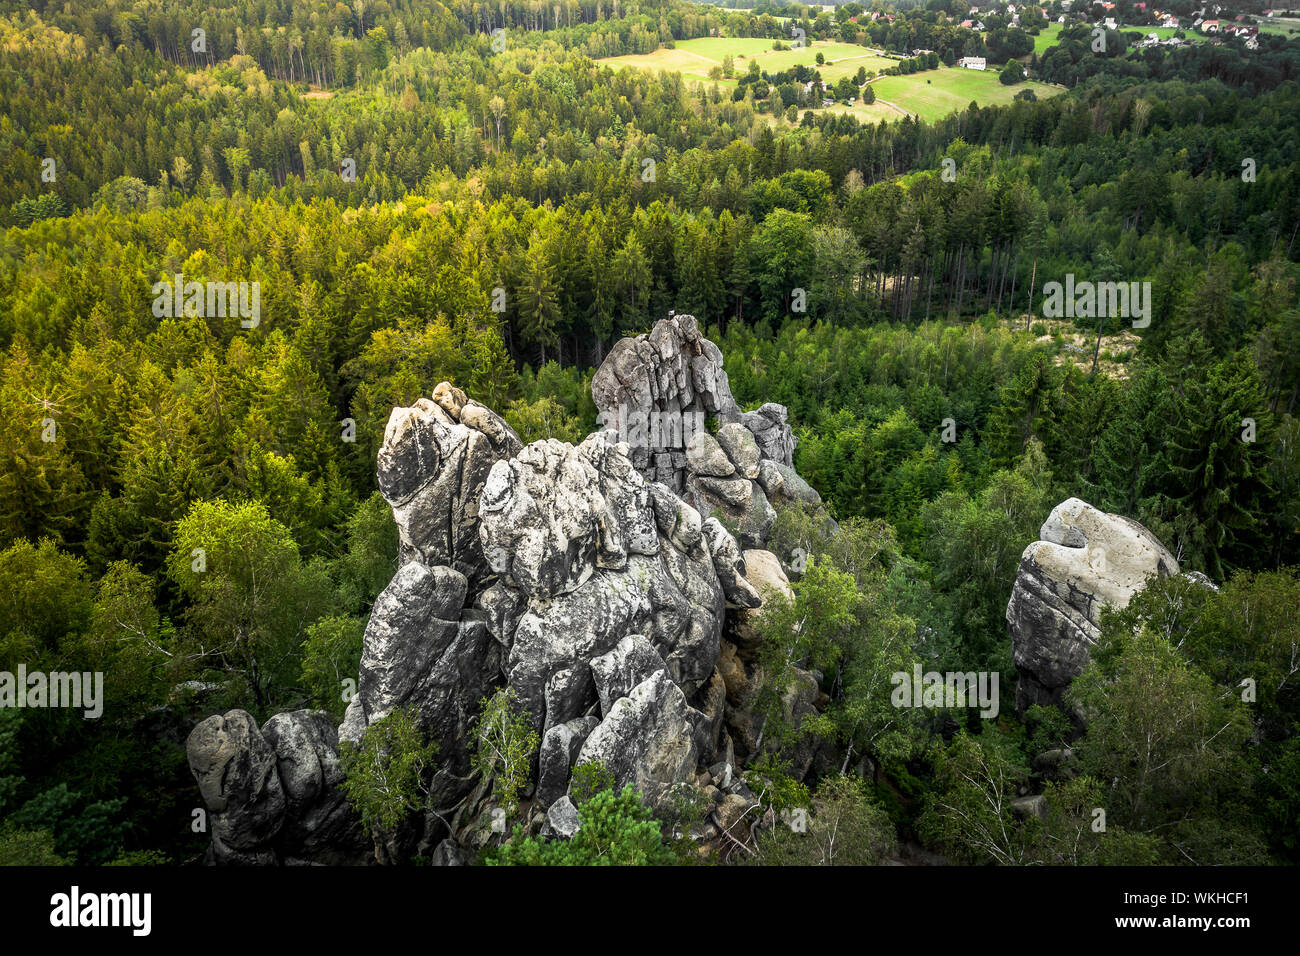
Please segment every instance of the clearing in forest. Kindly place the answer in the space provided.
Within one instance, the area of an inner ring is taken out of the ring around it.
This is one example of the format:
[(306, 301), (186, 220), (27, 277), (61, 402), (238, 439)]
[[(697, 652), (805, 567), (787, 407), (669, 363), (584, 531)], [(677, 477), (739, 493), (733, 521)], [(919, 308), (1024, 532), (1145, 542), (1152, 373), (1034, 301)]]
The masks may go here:
[(860, 102), (852, 107), (837, 106), (831, 108), (849, 112), (874, 122), (881, 115), (877, 108), (882, 100), (916, 115), (928, 122), (934, 122), (956, 111), (965, 110), (973, 100), (980, 106), (1008, 104), (1021, 90), (1032, 89), (1039, 100), (1064, 92), (1061, 88), (1041, 83), (1026, 81), (1008, 86), (1001, 84), (997, 68), (981, 71), (940, 66), (938, 70), (928, 70), (908, 75), (882, 77), (872, 82), (878, 103), (866, 107)]
[[(897, 64), (897, 60), (881, 56), (867, 48), (837, 41), (812, 41), (805, 47), (779, 51), (772, 50), (775, 40), (768, 38), (701, 37), (677, 42), (674, 49), (661, 48), (649, 54), (630, 55), (601, 59), (599, 63), (618, 69), (625, 66), (656, 71), (680, 72), (686, 79), (710, 82), (709, 73), (714, 66), (721, 67), (724, 57), (729, 54), (733, 57), (737, 76), (747, 72), (751, 61), (756, 59), (762, 69), (768, 72), (784, 71), (798, 64), (816, 66), (816, 55), (821, 52), (827, 63), (818, 68), (824, 81), (833, 83), (845, 75), (855, 75), (860, 67), (865, 67), (868, 77)], [(719, 80), (720, 86), (734, 87), (735, 80)], [(788, 45), (790, 41), (786, 37), (781, 43)]]

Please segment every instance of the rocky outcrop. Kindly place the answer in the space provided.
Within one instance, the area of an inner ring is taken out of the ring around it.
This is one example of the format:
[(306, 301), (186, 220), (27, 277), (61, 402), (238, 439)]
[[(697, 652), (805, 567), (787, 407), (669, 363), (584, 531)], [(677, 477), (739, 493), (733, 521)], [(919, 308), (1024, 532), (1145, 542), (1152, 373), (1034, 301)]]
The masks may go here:
[(368, 843), (337, 785), (340, 781), (335, 730), (327, 715), (319, 711), (297, 711), (275, 715), (259, 730), (251, 715), (239, 709), (205, 719), (192, 731), (187, 742), (188, 760), (204, 802), (212, 835), (207, 861), (218, 864), (331, 863), (359, 862)]
[[(630, 460), (643, 476), (683, 495), (706, 516), (718, 508), (743, 525), (748, 544), (761, 543), (771, 525), (770, 507), (762, 487), (754, 484), (762, 460), (791, 467), (795, 442), (785, 407), (771, 402), (752, 412), (742, 412), (732, 396), (720, 349), (701, 334), (693, 315), (674, 315), (658, 322), (649, 334), (621, 340), (611, 350), (592, 380), (593, 395), (603, 427), (616, 433), (628, 447)], [(716, 438), (702, 427), (709, 417), (719, 423)], [(687, 487), (691, 476), (702, 480)]]
[(1131, 519), (1103, 512), (1075, 497), (1056, 506), (1040, 529), (1040, 540), (1025, 548), (1006, 613), (1015, 663), (1018, 670), (1017, 707), (1022, 710), (1034, 704), (1058, 704), (1071, 681), (1081, 672), (1098, 637), (1101, 612), (1105, 606), (1123, 608), (1150, 577), (1179, 574), (1178, 562), (1146, 528)]
[[(720, 353), (688, 316), (675, 316), (614, 347), (592, 384), (600, 411), (645, 410), (697, 417), (690, 436), (661, 431), (639, 445), (608, 426), (575, 445), (548, 439), (525, 447), (503, 419), (447, 383), (390, 416), (376, 468), (380, 489), (393, 510), (402, 543), (398, 571), (375, 601), (365, 633), (357, 690), (337, 731), (320, 711), (277, 714), (261, 728), (242, 710), (207, 718), (188, 739), (189, 762), (213, 819), (212, 863), (401, 861), (417, 855), (448, 865), (467, 862), (499, 829), (501, 811), (472, 759), (474, 727), (483, 700), (505, 685), (541, 740), (521, 816), (530, 830), (571, 836), (579, 822), (566, 793), (575, 767), (598, 761), (653, 802), (679, 787), (701, 786), (749, 801), (739, 768), (762, 744), (762, 729), (747, 712), (759, 679), (751, 653), (765, 595), (791, 592), (778, 558), (762, 548), (779, 506), (821, 502), (790, 466), (794, 440), (781, 405), (743, 414), (731, 396)], [(342, 794), (339, 746), (362, 741), (370, 725), (405, 707), (437, 751), (429, 808), (391, 832), (364, 833)], [(796, 720), (810, 712), (819, 695), (817, 676), (798, 671), (784, 706)], [(810, 765), (806, 754), (794, 753), (797, 772)], [(719, 424), (716, 435), (702, 431), (706, 416)]]
[(417, 559), (430, 566), (448, 565), (468, 577), (474, 577), (485, 567), (476, 524), (481, 489), (494, 462), (515, 455), (523, 447), (519, 438), (502, 419), (486, 407), (467, 399), (462, 391), (444, 382), (434, 390), (432, 400), (422, 398), (409, 408), (395, 408), (389, 418), (377, 464), (377, 479), (380, 491), (393, 510), (401, 542), (400, 563)]

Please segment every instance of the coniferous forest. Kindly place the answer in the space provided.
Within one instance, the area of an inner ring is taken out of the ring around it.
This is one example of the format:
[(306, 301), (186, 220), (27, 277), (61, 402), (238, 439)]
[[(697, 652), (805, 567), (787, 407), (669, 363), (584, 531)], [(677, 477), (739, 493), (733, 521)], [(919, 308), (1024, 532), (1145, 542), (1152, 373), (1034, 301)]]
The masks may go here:
[[(237, 863), (819, 865), (1294, 865), (1300, 848), (1300, 34), (1205, 32), (1190, 0), (1169, 7), (1189, 43), (1146, 46), (1147, 3), (1097, 7), (891, 0), (835, 6), (606, 0), (298, 0), (0, 2), (0, 863), (30, 866)], [(705, 432), (674, 458), (678, 486), (594, 440), (641, 335), (657, 409), (699, 409)], [(678, 547), (681, 593), (611, 636), (555, 630), (559, 607), (591, 607), (592, 620), (620, 614), (623, 576)], [(924, 118), (896, 93), (968, 81), (967, 60), (1029, 90)], [(972, 697), (899, 704), (926, 673), (995, 675), (994, 703)], [(669, 65), (735, 41), (711, 79), (605, 61), (656, 56)], [(417, 509), (449, 469), (460, 468), (450, 517)], [(683, 758), (652, 723), (669, 710), (698, 736)], [(662, 529), (646, 551), (620, 497), (626, 488)], [(784, 406), (793, 452), (753, 426), (769, 403)], [(462, 665), (455, 680), (428, 664), (447, 632)], [(58, 706), (57, 673), (83, 675), (82, 706)], [(1239, 0), (1213, 23), (1268, 23), (1261, 7)], [(817, 88), (839, 59), (861, 55), (863, 70)], [(679, 335), (687, 372), (654, 375)], [(248, 761), (275, 780), (233, 784)], [(1096, 309), (1092, 288), (1133, 294)], [(573, 660), (533, 660), (564, 640)], [(451, 541), (437, 561), (419, 534)], [(314, 778), (297, 758), (310, 735)], [(411, 627), (409, 657), (390, 656)]]

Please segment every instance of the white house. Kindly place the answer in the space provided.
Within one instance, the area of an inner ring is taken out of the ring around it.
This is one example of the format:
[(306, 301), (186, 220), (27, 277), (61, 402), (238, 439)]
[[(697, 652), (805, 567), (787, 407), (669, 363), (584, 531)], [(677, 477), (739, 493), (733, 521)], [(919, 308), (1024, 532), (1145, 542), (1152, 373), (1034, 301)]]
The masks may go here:
[(1220, 21), (1216, 20), (1205, 20), (1201, 25), (1202, 32), (1207, 33), (1214, 33), (1219, 32), (1220, 26)]
[(1113, 30), (1117, 29), (1117, 24), (1114, 17), (1106, 17), (1103, 21), (1103, 25), (1108, 29)]
[(982, 71), (986, 69), (986, 58), (982, 57), (963, 57), (957, 61), (957, 65), (962, 68), (978, 70)]

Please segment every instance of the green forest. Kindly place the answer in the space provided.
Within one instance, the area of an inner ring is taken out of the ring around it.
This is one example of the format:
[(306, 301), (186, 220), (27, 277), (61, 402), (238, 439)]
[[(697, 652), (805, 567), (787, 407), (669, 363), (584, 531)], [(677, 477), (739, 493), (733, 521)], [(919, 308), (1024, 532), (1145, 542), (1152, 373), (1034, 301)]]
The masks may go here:
[[(840, 862), (879, 863), (906, 843), (956, 864), (1221, 864), (1300, 863), (1300, 77), (1300, 42), (1281, 37), (1136, 51), (1120, 38), (1095, 54), (1087, 24), (1069, 25), (1041, 58), (1013, 37), (958, 30), (968, 3), (875, 3), (898, 18), (875, 24), (866, 5), (726, 11), (678, 0), (526, 2), (186, 0), (168, 4), (68, 1), (0, 4), (0, 420), (0, 670), (103, 672), (105, 713), (0, 707), (0, 864), (186, 864), (210, 841), (190, 825), (201, 800), (186, 762), (185, 737), (202, 716), (240, 707), (257, 719), (308, 706), (344, 719), (340, 684), (356, 677), (370, 607), (398, 568), (399, 534), (374, 472), (389, 415), (447, 381), (503, 416), (523, 440), (579, 441), (597, 427), (591, 376), (613, 346), (672, 312), (692, 314), (720, 350), (739, 405), (785, 404), (798, 441), (793, 466), (821, 495), (838, 533), (796, 511), (781, 512), (772, 536), (815, 557), (766, 635), (771, 700), (780, 698), (783, 660), (816, 667), (832, 701), (808, 727), (785, 727), (773, 703), (771, 735), (813, 733), (838, 741), (845, 767), (801, 782), (776, 757), (754, 766), (776, 811), (802, 806), (844, 827)], [(1071, 496), (1141, 523), (1212, 590), (1178, 576), (1157, 580), (1112, 614), (1069, 702), (1093, 716), (1083, 731), (1060, 709), (883, 713), (878, 687), (911, 666), (1015, 674), (1005, 615), (1021, 555), (1055, 505)], [(1023, 57), (1030, 77), (1065, 88), (1059, 96), (873, 125), (825, 109), (796, 109), (752, 81), (731, 89), (596, 62), (705, 35), (787, 37), (799, 22), (810, 36), (887, 50)], [(674, 823), (596, 779), (584, 806), (609, 832), (560, 844), (518, 835), (484, 856), (492, 864), (699, 863)], [(1072, 275), (1080, 282), (1150, 282), (1152, 320), (1044, 315), (1043, 284)], [(259, 315), (157, 314), (158, 283), (258, 283)], [(776, 831), (733, 863), (826, 863), (815, 822), (810, 840)], [(1052, 812), (1025, 820), (1009, 807), (1027, 788), (1048, 794)], [(1068, 749), (1077, 770), (1059, 775), (1037, 758)]]

